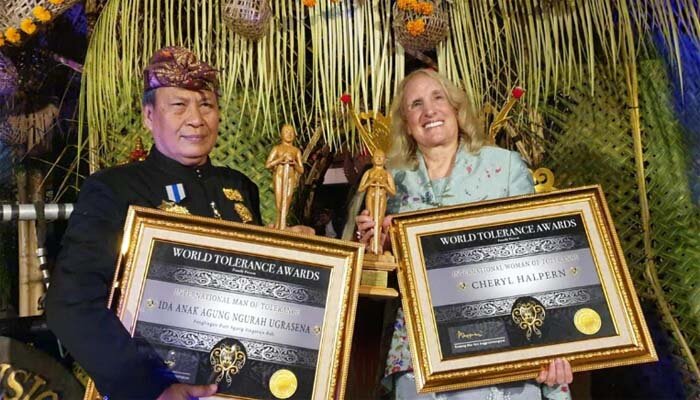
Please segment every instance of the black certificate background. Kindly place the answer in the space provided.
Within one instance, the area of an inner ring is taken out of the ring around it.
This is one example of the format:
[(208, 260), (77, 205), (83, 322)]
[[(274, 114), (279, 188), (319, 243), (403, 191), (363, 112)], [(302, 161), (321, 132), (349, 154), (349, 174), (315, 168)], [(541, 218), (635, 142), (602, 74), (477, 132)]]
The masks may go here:
[[(616, 335), (602, 287), (599, 282), (595, 285), (568, 289), (567, 294), (562, 291), (536, 292), (525, 295), (487, 299), (471, 302), (433, 307), (436, 318), (442, 356), (447, 359), (513, 349), (575, 341)], [(477, 262), (464, 261), (469, 257), (450, 257), (455, 254), (467, 254), (474, 249), (498, 249), (506, 245), (516, 244), (534, 240), (561, 237), (567, 237), (575, 243), (574, 247), (564, 250), (587, 249), (590, 256), (590, 248), (581, 215), (570, 215), (529, 220), (524, 222), (512, 223), (422, 236), (420, 239), (427, 271), (443, 268), (476, 266), (486, 260), (481, 259)], [(530, 295), (546, 306), (546, 316), (541, 337), (533, 335), (529, 341), (524, 333), (512, 320), (511, 308), (516, 299)], [(593, 335), (587, 335), (578, 331), (573, 323), (575, 313), (583, 307), (595, 310), (602, 319), (601, 329)], [(552, 231), (525, 233), (513, 236), (490, 234), (499, 229), (523, 228), (529, 225), (560, 223), (575, 220), (575, 226), (564, 227)], [(489, 255), (488, 261), (512, 261), (522, 257), (544, 254), (551, 255), (565, 251), (541, 246), (531, 253), (513, 253), (493, 251), (480, 253)], [(443, 244), (440, 239), (472, 233), (477, 239), (467, 242)], [(471, 340), (475, 336), (473, 348), (455, 348), (454, 344)], [(579, 299), (568, 305), (561, 301), (561, 297), (575, 298), (570, 293), (575, 293)], [(559, 298), (557, 306), (552, 308), (553, 298)], [(463, 335), (461, 340), (456, 337), (458, 331)], [(449, 285), (458, 285), (456, 281)]]
[[(177, 267), (187, 267), (220, 272), (231, 275), (269, 280), (291, 285), (308, 290), (312, 295), (305, 300), (289, 302), (291, 306), (300, 304), (325, 308), (326, 299), (330, 275), (329, 269), (243, 254), (227, 251), (223, 251), (155, 240), (149, 264), (148, 280), (153, 280), (179, 284), (185, 287), (213, 289), (232, 294), (237, 292), (214, 287), (191, 285), (184, 285), (173, 278), (170, 271)], [(211, 369), (209, 359), (209, 351), (213, 345), (225, 336), (196, 329), (180, 329), (141, 321), (137, 321), (134, 338), (143, 345), (153, 347), (165, 362), (175, 362), (171, 369), (181, 382), (193, 384), (202, 384), (211, 383)], [(272, 374), (281, 369), (287, 369), (295, 374), (298, 384), (297, 390), (290, 399), (308, 399), (312, 396), (318, 351), (283, 344), (284, 352), (275, 353), (286, 359), (284, 363), (251, 358), (251, 349), (247, 349), (248, 359), (242, 371), (233, 377), (230, 387), (226, 389), (220, 384), (219, 394), (229, 394), (243, 397), (269, 399), (274, 398), (269, 389), (269, 381)], [(174, 256), (173, 247), (253, 261), (260, 261), (277, 265), (289, 266), (312, 273), (318, 273), (319, 279), (313, 280), (256, 270), (237, 268), (211, 262), (206, 262)], [(232, 338), (241, 340), (244, 344), (252, 341), (258, 349), (263, 348), (260, 352), (270, 354), (268, 346), (275, 347), (275, 343), (266, 342), (262, 336), (259, 340)], [(175, 344), (162, 333), (174, 331), (182, 338), (186, 338), (188, 345)], [(239, 293), (248, 296), (279, 300), (262, 294)]]

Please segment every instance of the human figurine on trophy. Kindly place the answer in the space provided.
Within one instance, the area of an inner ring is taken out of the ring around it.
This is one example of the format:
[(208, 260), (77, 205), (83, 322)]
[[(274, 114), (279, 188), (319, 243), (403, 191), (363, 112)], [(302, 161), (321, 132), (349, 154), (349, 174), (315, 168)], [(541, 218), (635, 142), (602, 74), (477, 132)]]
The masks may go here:
[(280, 133), (281, 139), (281, 143), (275, 146), (270, 153), (265, 164), (266, 168), (271, 169), (273, 176), (273, 188), (275, 195), (276, 213), (275, 228), (280, 229), (285, 229), (290, 205), (300, 177), (304, 170), (301, 152), (294, 144), (296, 133), (293, 127), (286, 123), (282, 128)]
[[(366, 171), (361, 180), (358, 188), (358, 192), (365, 192), (365, 204), (366, 208), (369, 212), (369, 216), (374, 224), (374, 232), (382, 232), (382, 224), (385, 218), (386, 210), (387, 197), (395, 195), (396, 191), (395, 183), (393, 177), (384, 167), (386, 157), (383, 150), (377, 148), (374, 152), (372, 159), (373, 167)], [(384, 252), (383, 245), (380, 240), (382, 235), (374, 234), (370, 243), (369, 253), (365, 255), (366, 262), (383, 263), (393, 263), (395, 258), (388, 252)]]

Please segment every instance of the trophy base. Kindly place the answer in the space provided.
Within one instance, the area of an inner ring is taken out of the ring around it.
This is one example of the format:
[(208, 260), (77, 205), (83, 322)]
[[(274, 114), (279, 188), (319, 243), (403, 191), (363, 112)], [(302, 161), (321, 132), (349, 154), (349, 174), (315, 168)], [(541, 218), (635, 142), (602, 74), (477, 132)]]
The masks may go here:
[(396, 271), (397, 265), (394, 257), (392, 254), (387, 252), (387, 253), (376, 255), (378, 254), (367, 253), (364, 255), (363, 264), (363, 271), (369, 270), (382, 271)]
[(361, 285), (359, 288), (359, 295), (366, 298), (387, 299), (398, 298), (399, 294), (397, 290), (393, 288), (384, 287), (368, 286)]
[(381, 298), (395, 298), (399, 295), (396, 289), (388, 287), (388, 276), (389, 272), (396, 271), (397, 265), (394, 256), (389, 252), (377, 255), (370, 253), (365, 253), (363, 261), (363, 268), (359, 293), (362, 297)]

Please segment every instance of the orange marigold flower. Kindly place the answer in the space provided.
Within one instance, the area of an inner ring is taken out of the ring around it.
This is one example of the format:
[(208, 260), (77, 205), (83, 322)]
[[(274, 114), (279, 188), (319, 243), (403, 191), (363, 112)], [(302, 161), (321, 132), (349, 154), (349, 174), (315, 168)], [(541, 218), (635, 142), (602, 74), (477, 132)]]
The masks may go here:
[(4, 46), (5, 42), (4, 36), (1, 31), (0, 34), (0, 47)]
[(408, 21), (406, 24), (406, 28), (409, 34), (415, 37), (420, 36), (425, 30), (425, 21), (422, 19), (418, 19), (416, 20)]
[(27, 34), (30, 35), (36, 32), (37, 27), (35, 23), (30, 19), (28, 18), (23, 18), (20, 24), (20, 29)]
[(314, 7), (316, 5), (316, 1), (314, 0), (303, 0), (303, 5), (307, 7)]
[(427, 16), (432, 15), (433, 11), (433, 4), (429, 2), (417, 2), (415, 6), (413, 8), (414, 12)]
[(10, 27), (6, 29), (5, 34), (5, 38), (8, 42), (13, 43), (17, 43), (19, 42), (21, 37), (19, 32), (16, 28)]
[(414, 8), (416, 3), (417, 3), (417, 0), (398, 0), (397, 3), (398, 8), (402, 10), (406, 10)]
[(42, 22), (46, 22), (50, 21), (51, 17), (51, 13), (45, 8), (41, 6), (37, 6), (35, 7), (34, 7), (32, 12), (38, 21)]
[(54, 5), (60, 5), (64, 3), (64, 0), (49, 0), (49, 4), (50, 3)]

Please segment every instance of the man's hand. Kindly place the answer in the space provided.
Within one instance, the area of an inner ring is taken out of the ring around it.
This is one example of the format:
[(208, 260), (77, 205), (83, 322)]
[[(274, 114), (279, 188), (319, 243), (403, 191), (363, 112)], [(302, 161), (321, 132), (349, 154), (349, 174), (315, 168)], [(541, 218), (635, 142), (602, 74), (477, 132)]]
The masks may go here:
[(204, 385), (195, 385), (179, 384), (180, 383), (169, 386), (156, 400), (190, 400), (214, 395), (217, 392), (218, 388), (216, 384)]
[(544, 383), (551, 387), (551, 386), (558, 385), (569, 384), (573, 381), (573, 376), (570, 363), (566, 359), (558, 358), (551, 362), (548, 367), (543, 367), (536, 379), (537, 383)]

